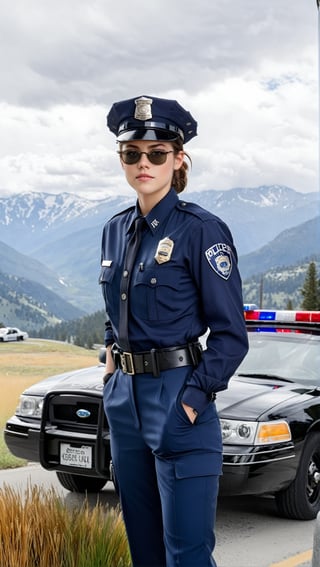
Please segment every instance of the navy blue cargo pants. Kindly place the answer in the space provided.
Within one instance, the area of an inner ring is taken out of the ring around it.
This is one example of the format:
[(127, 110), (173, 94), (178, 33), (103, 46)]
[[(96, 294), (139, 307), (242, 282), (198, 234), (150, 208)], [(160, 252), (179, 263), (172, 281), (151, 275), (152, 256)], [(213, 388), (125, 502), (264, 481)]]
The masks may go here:
[(211, 403), (192, 425), (181, 405), (181, 397), (185, 380), (192, 371), (191, 366), (162, 371), (159, 377), (148, 374), (127, 375), (118, 369), (104, 388), (104, 405), (111, 432), (111, 454), (119, 491), (121, 505), (134, 567), (217, 567), (212, 555), (215, 542), (214, 529), (219, 478), (222, 466), (222, 447), (220, 426), (215, 404)]

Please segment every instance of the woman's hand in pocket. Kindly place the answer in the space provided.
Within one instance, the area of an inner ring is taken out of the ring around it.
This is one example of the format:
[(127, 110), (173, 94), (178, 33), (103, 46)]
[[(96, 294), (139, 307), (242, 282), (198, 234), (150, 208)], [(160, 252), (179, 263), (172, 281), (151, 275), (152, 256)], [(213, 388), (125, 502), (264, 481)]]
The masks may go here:
[(189, 419), (192, 424), (194, 423), (196, 419), (198, 414), (196, 410), (193, 408), (183, 403), (182, 402), (182, 406)]

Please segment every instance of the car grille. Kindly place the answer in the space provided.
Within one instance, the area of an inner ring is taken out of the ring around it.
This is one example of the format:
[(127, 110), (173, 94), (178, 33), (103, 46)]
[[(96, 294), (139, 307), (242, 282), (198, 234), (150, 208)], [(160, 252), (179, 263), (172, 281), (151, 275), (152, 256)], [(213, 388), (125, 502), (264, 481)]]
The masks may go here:
[[(94, 425), (98, 423), (99, 408), (99, 404), (90, 403), (86, 401), (85, 403), (81, 401), (76, 402), (71, 405), (59, 404), (54, 404), (53, 409), (53, 413), (52, 422), (57, 424), (65, 421), (75, 423), (90, 425)], [(82, 413), (87, 412), (87, 417), (81, 417), (76, 413), (78, 412)]]
[[(40, 461), (43, 467), (50, 470), (72, 471), (77, 474), (110, 478), (110, 437), (108, 425), (104, 412), (103, 403), (101, 392), (87, 393), (80, 391), (69, 393), (65, 391), (52, 391), (45, 396), (41, 423), (40, 440)], [(67, 465), (61, 462), (61, 449), (63, 443), (71, 448), (81, 448), (85, 446), (88, 450), (91, 446), (92, 462), (90, 468), (85, 468), (79, 465)]]
[(59, 394), (50, 396), (50, 402), (47, 407), (47, 414), (45, 418), (48, 425), (49, 422), (51, 426), (59, 429), (85, 433), (96, 433), (99, 425), (102, 419), (102, 429), (108, 428), (104, 414), (102, 400), (101, 396), (93, 396), (82, 394), (73, 395), (75, 394), (57, 393)]

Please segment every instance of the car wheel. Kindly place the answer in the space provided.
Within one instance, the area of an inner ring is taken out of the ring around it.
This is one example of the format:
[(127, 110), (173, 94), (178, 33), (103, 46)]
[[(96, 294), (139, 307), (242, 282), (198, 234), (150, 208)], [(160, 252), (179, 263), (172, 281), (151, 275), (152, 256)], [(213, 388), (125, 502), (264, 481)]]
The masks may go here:
[(306, 439), (300, 462), (295, 479), (286, 490), (280, 492), (275, 495), (277, 508), (280, 514), (284, 517), (301, 520), (310, 520), (315, 518), (320, 509), (320, 433), (311, 433)]
[(99, 492), (103, 488), (107, 481), (107, 479), (102, 478), (90, 477), (56, 471), (57, 478), (62, 486), (66, 489), (72, 492), (77, 492), (81, 493), (86, 492)]

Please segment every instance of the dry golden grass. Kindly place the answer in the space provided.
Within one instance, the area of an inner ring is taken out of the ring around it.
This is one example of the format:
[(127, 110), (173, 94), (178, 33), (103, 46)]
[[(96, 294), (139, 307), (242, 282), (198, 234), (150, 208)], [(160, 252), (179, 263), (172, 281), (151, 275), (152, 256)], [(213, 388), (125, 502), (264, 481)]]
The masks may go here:
[[(59, 342), (34, 339), (30, 339), (26, 342), (0, 343), (0, 428), (2, 432), (6, 421), (15, 411), (20, 394), (29, 386), (49, 376), (94, 365), (98, 360), (98, 352)], [(1, 435), (0, 442), (0, 468), (18, 465), (19, 461), (11, 457), (5, 446)]]
[(81, 508), (70, 509), (57, 495), (53, 489), (48, 491), (38, 487), (29, 488), (25, 493), (21, 493), (6, 485), (0, 492), (0, 567), (69, 567), (130, 567), (130, 556), (123, 522), (119, 509), (107, 508), (99, 504), (91, 509), (86, 501)]
[(47, 377), (64, 372), (94, 365), (98, 359), (98, 355), (97, 351), (91, 351), (86, 349), (63, 343), (29, 339), (29, 341), (22, 343), (4, 343), (0, 344), (0, 389), (1, 393), (0, 406), (0, 421), (10, 416), (15, 409), (19, 396), (25, 388)]
[[(131, 566), (130, 555), (124, 526), (119, 509), (107, 508), (99, 504), (92, 509), (87, 502), (80, 508), (71, 509), (56, 493), (53, 488), (48, 490), (37, 486), (28, 488), (24, 493), (9, 486), (5, 486), (0, 491), (0, 567), (7, 567), (112, 567), (127, 567)], [(29, 339), (26, 343), (0, 344), (0, 425), (2, 430), (7, 418), (13, 414), (19, 397), (24, 389), (40, 380), (49, 376), (94, 365), (98, 359), (98, 353), (62, 343)], [(0, 439), (0, 467), (16, 466), (23, 463), (9, 454), (2, 439)]]

